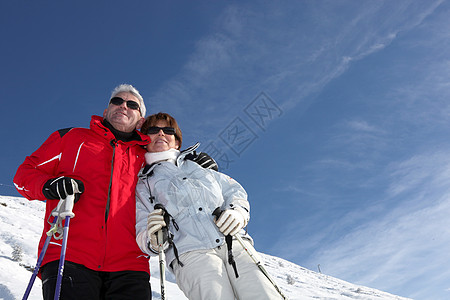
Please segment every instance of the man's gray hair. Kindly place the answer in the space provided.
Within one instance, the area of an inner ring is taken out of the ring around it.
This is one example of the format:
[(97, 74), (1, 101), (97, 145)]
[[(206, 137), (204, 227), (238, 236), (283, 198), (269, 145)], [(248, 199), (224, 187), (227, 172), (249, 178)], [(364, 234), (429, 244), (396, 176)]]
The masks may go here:
[(129, 84), (121, 84), (114, 88), (112, 92), (110, 99), (111, 99), (116, 96), (120, 93), (124, 92), (129, 93), (135, 96), (139, 100), (140, 104), (140, 112), (142, 117), (145, 117), (146, 111), (146, 109), (143, 98), (140, 94), (138, 90), (136, 88)]

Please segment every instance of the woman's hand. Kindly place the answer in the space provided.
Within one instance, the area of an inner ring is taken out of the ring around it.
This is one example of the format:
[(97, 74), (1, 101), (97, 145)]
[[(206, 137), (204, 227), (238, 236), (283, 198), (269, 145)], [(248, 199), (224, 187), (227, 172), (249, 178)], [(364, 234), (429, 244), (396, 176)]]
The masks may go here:
[(228, 209), (224, 210), (216, 222), (215, 222), (219, 229), (225, 236), (229, 235), (233, 236), (237, 233), (244, 227), (245, 227), (247, 223), (243, 214), (241, 213), (239, 207), (234, 209)]
[(156, 209), (148, 215), (147, 222), (147, 237), (150, 244), (153, 249), (158, 249), (157, 232), (167, 225), (164, 220), (163, 213), (165, 212), (161, 209)]

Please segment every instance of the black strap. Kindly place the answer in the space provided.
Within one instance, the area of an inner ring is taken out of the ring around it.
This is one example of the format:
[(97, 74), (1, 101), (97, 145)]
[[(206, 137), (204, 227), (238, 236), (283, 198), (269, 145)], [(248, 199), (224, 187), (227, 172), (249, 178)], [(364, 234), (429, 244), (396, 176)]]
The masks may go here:
[(228, 263), (233, 267), (235, 274), (236, 278), (238, 278), (239, 277), (236, 264), (234, 258), (232, 251), (232, 236), (230, 235), (228, 235), (225, 237), (227, 246), (228, 254)]
[[(236, 265), (232, 251), (232, 236), (230, 235), (226, 235), (225, 238), (227, 246), (228, 254), (228, 263), (233, 267), (235, 274), (236, 278), (238, 278), (239, 277)], [(217, 220), (220, 216), (222, 212), (219, 206), (213, 211), (212, 215), (216, 217)]]
[[(180, 229), (179, 228), (178, 225), (175, 221), (173, 217), (169, 214), (163, 205), (159, 204), (157, 204), (154, 209), (159, 208), (163, 209), (164, 213), (163, 218), (164, 216), (164, 222), (166, 223), (167, 227), (164, 228), (168, 228), (169, 223), (170, 225), (170, 220), (172, 220), (172, 222), (176, 230)], [(176, 259), (178, 263), (182, 268), (184, 265), (180, 260), (179, 258), (178, 251), (174, 242), (173, 241), (174, 234), (168, 232), (168, 242), (173, 248)]]
[(182, 267), (185, 265), (180, 261), (177, 248), (176, 247), (174, 242), (173, 241), (173, 234), (169, 239), (169, 244), (172, 245), (176, 259), (179, 265)]

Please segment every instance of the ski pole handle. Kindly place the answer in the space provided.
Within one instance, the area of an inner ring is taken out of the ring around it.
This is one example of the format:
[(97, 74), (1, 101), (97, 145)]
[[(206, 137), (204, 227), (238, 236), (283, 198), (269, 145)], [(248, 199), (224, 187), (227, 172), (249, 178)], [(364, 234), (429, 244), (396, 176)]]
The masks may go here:
[(63, 219), (67, 216), (71, 217), (72, 218), (76, 215), (72, 212), (75, 200), (75, 195), (71, 194), (72, 195), (67, 195), (67, 197), (65, 198), (61, 198), (56, 207), (52, 212), (52, 216), (57, 216)]
[(165, 207), (161, 204), (159, 203), (155, 205), (154, 207), (155, 211), (157, 209), (163, 209), (161, 210), (165, 211)]
[(75, 199), (75, 195), (73, 194), (69, 195), (67, 195), (67, 197), (62, 201), (64, 201), (64, 205), (63, 209), (60, 213), (60, 217), (63, 218), (67, 217), (68, 215), (71, 219), (72, 218), (76, 215), (72, 212), (73, 208)]
[(220, 219), (219, 218), (222, 212), (220, 208), (221, 207), (217, 207), (213, 212), (212, 215), (216, 217), (216, 219)]
[(157, 232), (158, 251), (163, 252), (164, 254), (163, 248), (164, 248), (163, 244), (164, 244), (163, 234), (163, 230), (162, 229)]

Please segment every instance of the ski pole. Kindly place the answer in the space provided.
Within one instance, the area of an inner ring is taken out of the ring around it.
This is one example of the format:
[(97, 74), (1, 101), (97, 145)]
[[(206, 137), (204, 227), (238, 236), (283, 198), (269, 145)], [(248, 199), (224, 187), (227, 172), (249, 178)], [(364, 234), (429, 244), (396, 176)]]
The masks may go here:
[(163, 238), (163, 230), (159, 230), (157, 236), (158, 245), (159, 259), (160, 275), (161, 295), (161, 300), (165, 300), (166, 299), (165, 294), (165, 257), (163, 243), (164, 243)]
[(67, 247), (68, 235), (69, 229), (70, 219), (76, 215), (72, 211), (74, 203), (75, 197), (73, 194), (69, 194), (65, 199), (61, 199), (60, 204), (58, 204), (58, 212), (60, 218), (65, 218), (63, 233), (63, 238), (61, 251), (56, 284), (55, 291), (54, 300), (58, 300), (60, 297), (61, 288), (63, 276), (65, 258)]
[[(281, 291), (275, 282), (270, 276), (263, 266), (262, 265), (259, 260), (257, 260), (251, 251), (245, 245), (243, 239), (239, 236), (239, 232), (232, 237), (236, 238), (243, 248), (247, 253), (253, 261), (274, 287), (284, 300), (288, 299), (286, 297)], [(218, 206), (213, 212), (212, 214), (218, 219), (222, 212)]]
[(58, 270), (57, 281), (55, 291), (54, 300), (58, 300), (60, 298), (60, 294), (62, 282), (64, 267), (65, 257), (67, 246), (67, 238), (69, 227), (70, 220), (70, 216), (65, 216), (65, 221), (63, 235), (62, 247), (60, 257), (59, 265)]
[[(58, 300), (60, 296), (61, 292), (61, 288), (64, 270), (64, 263), (66, 259), (67, 242), (67, 238), (69, 234), (69, 230), (70, 218), (73, 218), (75, 215), (72, 211), (75, 200), (75, 195), (69, 193), (65, 199), (61, 199), (56, 207), (55, 211), (51, 213), (57, 215), (61, 218), (64, 218), (64, 228), (62, 234), (63, 238), (61, 246), (61, 254), (59, 259), (58, 274), (56, 279), (56, 283), (54, 300)], [(75, 189), (75, 194), (79, 190)]]
[(32, 275), (29, 282), (23, 297), (22, 300), (24, 300), (28, 299), (30, 293), (33, 285), (37, 276), (39, 270), (46, 252), (52, 236), (55, 224), (56, 224), (58, 218), (56, 215), (51, 225), (51, 229), (47, 232), (47, 237), (40, 253), (35, 267)]
[(285, 295), (282, 293), (280, 289), (275, 282), (270, 276), (263, 266), (262, 265), (260, 261), (256, 259), (252, 253), (251, 254), (252, 251), (246, 247), (242, 238), (237, 234), (233, 237), (235, 237), (241, 245), (258, 267), (271, 283), (283, 299), (287, 299)]
[[(163, 229), (162, 229), (157, 232), (158, 251), (159, 257), (160, 279), (160, 284), (161, 300), (165, 300), (165, 263), (164, 244)], [(162, 209), (165, 214), (166, 212), (164, 206), (160, 204), (156, 204), (154, 208), (155, 209)], [(168, 226), (168, 224), (165, 225)]]

